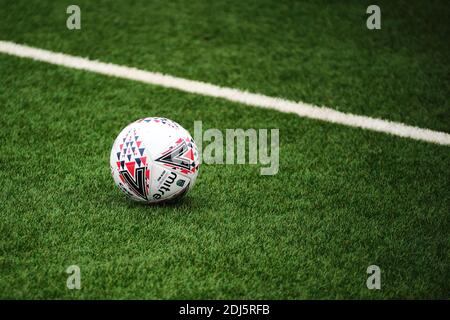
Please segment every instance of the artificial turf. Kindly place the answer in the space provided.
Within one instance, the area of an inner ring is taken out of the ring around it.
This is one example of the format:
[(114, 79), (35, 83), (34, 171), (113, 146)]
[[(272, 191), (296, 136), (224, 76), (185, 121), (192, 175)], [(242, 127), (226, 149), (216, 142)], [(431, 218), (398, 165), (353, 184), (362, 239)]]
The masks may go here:
[[(270, 298), (274, 299), (333, 298), (448, 298), (450, 274), (449, 265), (450, 152), (449, 148), (302, 118), (213, 99), (16, 58), (0, 55), (0, 178), (3, 184), (0, 199), (0, 298)], [(0, 38), (45, 48), (260, 92), (335, 107), (342, 110), (450, 131), (448, 96), (448, 44), (444, 43), (449, 27), (440, 20), (449, 15), (445, 2), (421, 3), (381, 4), (384, 19), (382, 30), (372, 33), (365, 28), (365, 4), (305, 2), (301, 3), (237, 2), (230, 5), (197, 1), (185, 6), (180, 2), (78, 2), (82, 10), (82, 30), (69, 32), (65, 27), (67, 1), (0, 2)], [(180, 203), (162, 206), (143, 206), (129, 202), (114, 188), (109, 169), (109, 151), (116, 135), (127, 123), (145, 116), (164, 116), (175, 120), (192, 132), (194, 120), (203, 120), (203, 128), (280, 128), (280, 170), (276, 176), (260, 176), (258, 165), (202, 165), (196, 186)], [(67, 290), (65, 269), (72, 264), (81, 266), (82, 290)], [(373, 263), (382, 269), (382, 290), (366, 289), (366, 268)]]
[(383, 118), (438, 130), (450, 132), (450, 114), (448, 102), (449, 74), (450, 3), (445, 0), (417, 1), (377, 1), (382, 13), (382, 30), (369, 31), (366, 27), (366, 8), (374, 1), (292, 0), (217, 1), (193, 0), (186, 4), (184, 0), (76, 1), (81, 10), (81, 30), (74, 31), (66, 29), (66, 7), (73, 3), (68, 0), (20, 0), (16, 1), (0, 0), (0, 38), (47, 49), (179, 76), (325, 106), (348, 112)]

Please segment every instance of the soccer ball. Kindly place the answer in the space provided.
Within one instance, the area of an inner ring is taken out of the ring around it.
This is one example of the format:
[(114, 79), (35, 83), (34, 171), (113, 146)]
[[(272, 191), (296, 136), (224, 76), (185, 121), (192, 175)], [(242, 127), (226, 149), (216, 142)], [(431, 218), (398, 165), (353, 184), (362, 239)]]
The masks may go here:
[(140, 119), (130, 124), (121, 131), (113, 144), (110, 157), (111, 172), (115, 183), (123, 193), (133, 200), (146, 203), (153, 203), (177, 199), (185, 195), (194, 185), (198, 174), (199, 164), (198, 149), (188, 131), (175, 122), (166, 118), (150, 117), (148, 118)]

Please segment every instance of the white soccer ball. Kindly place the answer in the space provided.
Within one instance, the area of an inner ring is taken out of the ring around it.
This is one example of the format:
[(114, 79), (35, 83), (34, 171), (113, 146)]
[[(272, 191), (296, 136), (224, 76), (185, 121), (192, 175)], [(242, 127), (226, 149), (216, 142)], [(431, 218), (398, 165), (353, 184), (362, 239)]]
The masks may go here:
[(194, 185), (198, 174), (199, 164), (199, 159), (197, 146), (188, 131), (175, 122), (165, 118), (150, 117), (135, 121), (123, 129), (116, 139), (111, 150), (110, 161), (111, 170), (114, 181), (121, 191), (133, 200), (148, 203), (160, 202), (179, 198), (186, 194)]

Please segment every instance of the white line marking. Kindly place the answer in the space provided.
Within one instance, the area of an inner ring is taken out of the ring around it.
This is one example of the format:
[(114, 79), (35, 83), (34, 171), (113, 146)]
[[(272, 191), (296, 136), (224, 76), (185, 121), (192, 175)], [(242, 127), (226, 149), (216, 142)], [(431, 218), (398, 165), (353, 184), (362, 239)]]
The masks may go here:
[(62, 54), (5, 41), (0, 41), (0, 52), (20, 57), (27, 58), (76, 69), (84, 70), (120, 78), (128, 79), (206, 96), (216, 97), (256, 107), (273, 109), (283, 112), (291, 112), (300, 116), (349, 126), (361, 128), (443, 145), (450, 145), (450, 134), (411, 126), (400, 123), (341, 112), (325, 107), (320, 107), (309, 104), (271, 97), (230, 88), (222, 87), (202, 82), (185, 79), (159, 73), (146, 71), (133, 68), (95, 61), (84, 58)]

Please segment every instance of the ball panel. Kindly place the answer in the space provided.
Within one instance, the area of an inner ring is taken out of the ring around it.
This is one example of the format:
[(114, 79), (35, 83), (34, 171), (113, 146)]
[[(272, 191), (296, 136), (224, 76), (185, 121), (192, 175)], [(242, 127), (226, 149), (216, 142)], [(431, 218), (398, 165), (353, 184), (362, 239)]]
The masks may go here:
[(134, 122), (123, 129), (116, 139), (112, 149), (110, 159), (112, 170), (114, 171), (113, 176), (115, 182), (123, 192), (130, 196), (130, 198), (136, 201), (144, 202), (148, 202), (148, 185), (147, 181), (149, 176), (148, 163), (149, 159), (148, 155), (148, 151), (141, 138), (140, 128)]
[(151, 172), (152, 176), (150, 180), (151, 182), (150, 193), (149, 198), (149, 202), (157, 202), (167, 200), (172, 198), (187, 189), (190, 183), (190, 178), (183, 175), (177, 172), (164, 167), (157, 164), (151, 164)]

